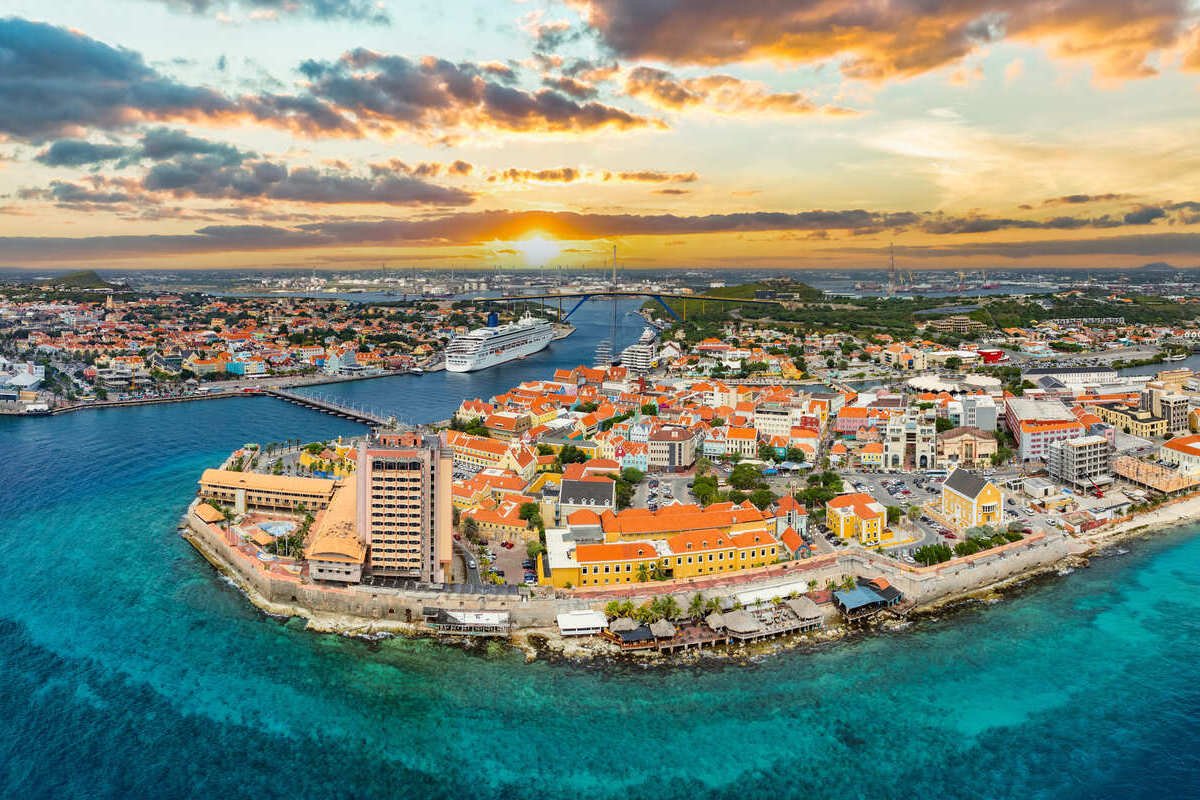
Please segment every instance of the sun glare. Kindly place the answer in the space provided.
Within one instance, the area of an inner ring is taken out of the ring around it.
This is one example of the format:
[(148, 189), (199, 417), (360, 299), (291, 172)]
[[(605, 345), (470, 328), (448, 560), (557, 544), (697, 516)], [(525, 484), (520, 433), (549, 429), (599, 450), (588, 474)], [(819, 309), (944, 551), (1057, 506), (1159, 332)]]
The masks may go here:
[(543, 266), (552, 259), (559, 255), (561, 249), (559, 243), (540, 234), (535, 234), (514, 243), (514, 247), (522, 253), (527, 264), (531, 266)]

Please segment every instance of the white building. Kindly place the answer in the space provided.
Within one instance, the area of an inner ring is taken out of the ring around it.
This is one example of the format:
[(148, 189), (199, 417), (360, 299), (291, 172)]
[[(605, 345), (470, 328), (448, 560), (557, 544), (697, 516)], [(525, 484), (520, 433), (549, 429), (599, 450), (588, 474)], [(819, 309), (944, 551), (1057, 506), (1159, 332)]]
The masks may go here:
[(1050, 475), (1062, 483), (1085, 489), (1089, 487), (1104, 485), (1112, 482), (1111, 468), (1112, 448), (1107, 438), (1099, 435), (1091, 435), (1052, 443), (1047, 448), (1047, 468)]

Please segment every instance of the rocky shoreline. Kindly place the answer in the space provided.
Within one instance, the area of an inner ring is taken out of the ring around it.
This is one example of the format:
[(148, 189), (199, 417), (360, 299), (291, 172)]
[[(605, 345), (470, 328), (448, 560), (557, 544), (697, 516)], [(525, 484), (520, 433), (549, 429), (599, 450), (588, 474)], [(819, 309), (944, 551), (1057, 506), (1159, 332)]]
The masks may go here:
[[(888, 610), (859, 625), (839, 623), (815, 632), (800, 633), (774, 640), (665, 654), (654, 651), (622, 652), (616, 645), (597, 637), (563, 637), (555, 628), (538, 627), (516, 630), (503, 644), (523, 654), (527, 664), (536, 661), (574, 666), (617, 665), (629, 668), (670, 668), (752, 664), (761, 659), (789, 651), (814, 652), (863, 636), (902, 631), (917, 623), (937, 621), (963, 611), (1014, 597), (1034, 586), (1069, 574), (1078, 568), (1085, 568), (1096, 554), (1114, 546), (1184, 527), (1200, 518), (1200, 497), (1192, 497), (1108, 529), (1075, 540), (1077, 552), (1059, 560), (965, 591), (947, 595), (898, 612)], [(430, 639), (474, 653), (488, 649), (496, 640), (481, 641), (472, 637), (439, 634), (420, 624), (318, 612), (296, 605), (272, 602), (239, 577), (195, 535), (184, 536), (224, 579), (265, 615), (277, 619), (304, 619), (306, 631), (341, 636), (377, 645), (389, 638)]]

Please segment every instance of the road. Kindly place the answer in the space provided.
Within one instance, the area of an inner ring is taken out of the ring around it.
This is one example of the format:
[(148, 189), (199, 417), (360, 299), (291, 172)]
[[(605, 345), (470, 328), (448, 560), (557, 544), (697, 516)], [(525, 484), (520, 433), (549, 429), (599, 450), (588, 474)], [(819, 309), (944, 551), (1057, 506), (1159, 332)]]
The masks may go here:
[[(454, 556), (456, 576), (465, 576), (463, 583), (472, 586), (482, 586), (483, 582), (478, 567), (478, 560), (465, 543), (454, 539)], [(476, 564), (475, 568), (470, 567), (471, 562)]]

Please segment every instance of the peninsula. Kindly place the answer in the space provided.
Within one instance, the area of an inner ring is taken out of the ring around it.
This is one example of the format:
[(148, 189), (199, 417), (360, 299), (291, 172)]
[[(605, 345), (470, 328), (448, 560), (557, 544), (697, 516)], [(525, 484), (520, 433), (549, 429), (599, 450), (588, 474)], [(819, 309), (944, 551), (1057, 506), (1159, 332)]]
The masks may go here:
[[(1117, 320), (1059, 320), (994, 332), (965, 318), (925, 321), (917, 336), (782, 331), (762, 322), (701, 320), (673, 328), (663, 319), (613, 363), (562, 369), (489, 398), (464, 399), (447, 427), (376, 427), (367, 435), (321, 442), (247, 445), (204, 474), (185, 520), (187, 538), (267, 613), (305, 617), (314, 629), (361, 635), (388, 633), (507, 638), (527, 648), (575, 654), (672, 653), (797, 637), (825, 638), (874, 620), (896, 618), (1078, 562), (1105, 542), (1192, 519), (1200, 509), (1200, 444), (1192, 402), (1200, 390), (1188, 367), (1124, 376), (1102, 359), (1050, 366), (1023, 353), (1033, 342), (1070, 340), (1095, 351), (1106, 341), (1187, 340), (1191, 326), (1164, 329)], [(936, 340), (961, 327), (953, 345)], [(875, 380), (846, 379), (857, 371)]]

